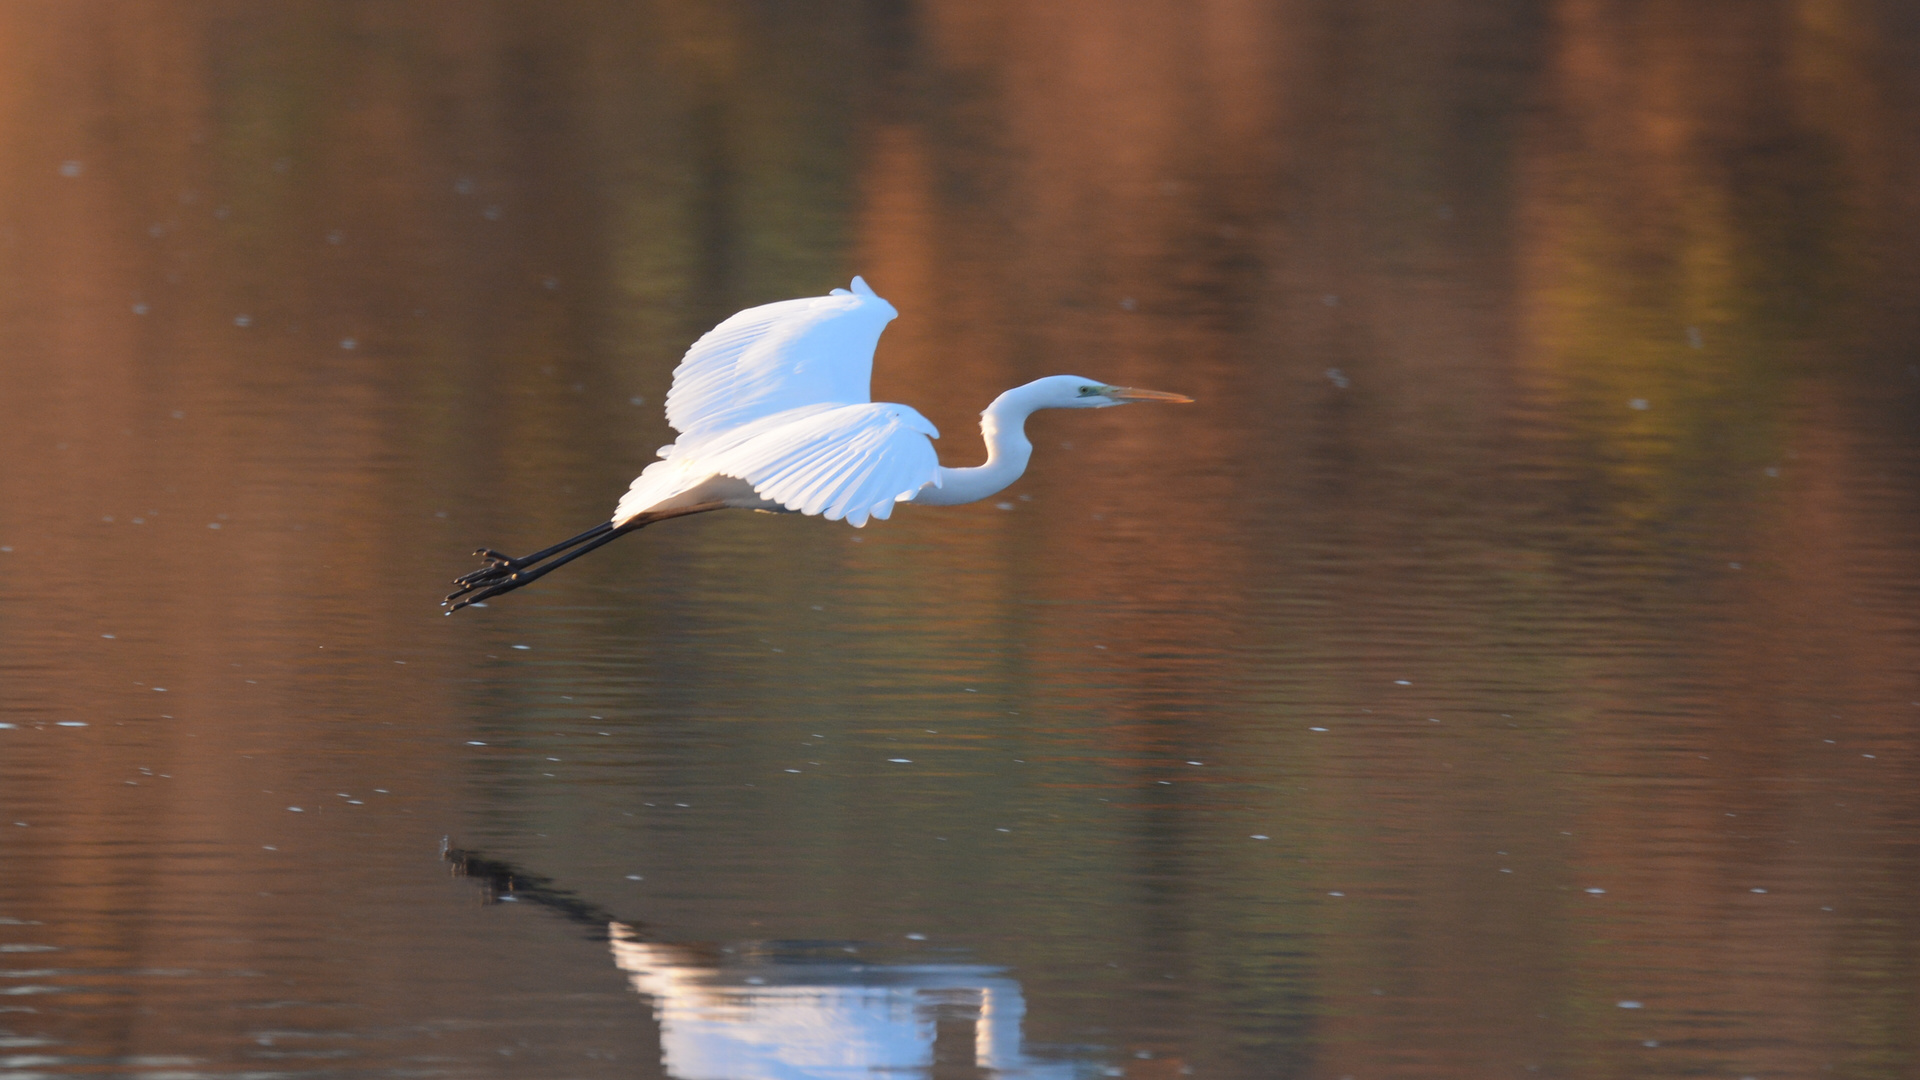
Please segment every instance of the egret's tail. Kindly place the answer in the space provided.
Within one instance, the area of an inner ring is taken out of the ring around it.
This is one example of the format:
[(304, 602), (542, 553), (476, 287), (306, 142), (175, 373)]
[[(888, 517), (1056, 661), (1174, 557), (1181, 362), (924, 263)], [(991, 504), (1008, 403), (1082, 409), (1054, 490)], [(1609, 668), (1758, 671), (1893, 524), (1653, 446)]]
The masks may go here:
[(621, 536), (667, 518), (726, 508), (724, 503), (712, 502), (637, 516), (618, 526), (605, 522), (559, 543), (524, 557), (514, 558), (490, 548), (481, 548), (474, 553), (487, 561), (483, 567), (454, 579), (457, 588), (442, 601), (447, 614), (517, 589)]

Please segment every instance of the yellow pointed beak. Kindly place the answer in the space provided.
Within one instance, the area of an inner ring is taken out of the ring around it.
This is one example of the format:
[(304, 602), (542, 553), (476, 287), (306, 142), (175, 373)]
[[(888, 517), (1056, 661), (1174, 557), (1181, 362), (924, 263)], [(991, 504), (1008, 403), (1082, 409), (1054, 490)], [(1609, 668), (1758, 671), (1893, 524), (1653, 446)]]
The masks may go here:
[(1193, 403), (1194, 399), (1188, 396), (1175, 393), (1128, 387), (1111, 387), (1106, 392), (1107, 396), (1119, 401), (1138, 401), (1172, 403)]

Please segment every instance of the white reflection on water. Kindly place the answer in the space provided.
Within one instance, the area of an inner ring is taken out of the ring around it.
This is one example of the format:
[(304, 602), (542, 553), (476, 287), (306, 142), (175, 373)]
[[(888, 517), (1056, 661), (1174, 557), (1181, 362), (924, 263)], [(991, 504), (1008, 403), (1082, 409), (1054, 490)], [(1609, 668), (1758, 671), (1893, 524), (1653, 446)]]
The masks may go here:
[(718, 956), (685, 947), (645, 941), (629, 926), (615, 921), (608, 926), (613, 956), (636, 990), (652, 999), (660, 1025), (663, 1064), (677, 1080), (786, 1080), (868, 1076), (891, 1072), (923, 1072), (937, 1064), (969, 1065), (1002, 1074), (1063, 1080), (1080, 1072), (1072, 1064), (1040, 1062), (1021, 1053), (1021, 1022), (1026, 1008), (1019, 984), (987, 966), (952, 964), (881, 966), (845, 961)]
[(601, 907), (544, 877), (443, 840), (441, 855), (460, 874), (482, 884), (489, 902), (532, 903), (597, 931), (604, 926), (615, 963), (655, 1008), (664, 1070), (676, 1080), (845, 1080), (855, 1077), (924, 1076), (934, 1069), (1036, 1080), (1066, 1080), (1083, 1075), (1090, 1065), (1038, 1060), (1022, 1052), (1023, 995), (1019, 983), (995, 967), (972, 964), (877, 964), (825, 954), (820, 944), (755, 941), (724, 947), (651, 941), (640, 924), (615, 919)]

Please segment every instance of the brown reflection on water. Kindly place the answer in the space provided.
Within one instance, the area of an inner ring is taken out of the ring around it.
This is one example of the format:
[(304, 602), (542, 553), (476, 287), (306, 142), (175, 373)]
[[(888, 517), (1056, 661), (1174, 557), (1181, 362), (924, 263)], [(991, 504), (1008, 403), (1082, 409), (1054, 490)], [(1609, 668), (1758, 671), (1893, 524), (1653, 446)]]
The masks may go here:
[[(1913, 977), (1893, 949), (1868, 962), (1847, 922), (1807, 926), (1756, 899), (1792, 896), (1801, 906), (1902, 922), (1914, 883), (1909, 860), (1888, 850), (1869, 857), (1845, 839), (1872, 816), (1871, 833), (1912, 836), (1908, 767), (1880, 769), (1887, 740), (1905, 745), (1913, 732), (1913, 625), (1905, 597), (1874, 584), (1914, 575), (1912, 382), (1885, 353), (1885, 342), (1911, 335), (1911, 268), (1893, 269), (1877, 254), (1889, 233), (1910, 234), (1912, 218), (1886, 184), (1887, 148), (1908, 143), (1870, 53), (1859, 51), (1860, 11), (1832, 5), (1643, 9), (1624, 26), (1606, 5), (1569, 5), (1562, 18), (1558, 127), (1533, 175), (1543, 198), (1531, 230), (1528, 380), (1567, 435), (1597, 542), (1634, 562), (1646, 585), (1643, 618), (1663, 647), (1602, 665), (1586, 698), (1609, 751), (1594, 764), (1627, 779), (1592, 804), (1588, 856), (1597, 866), (1640, 867), (1637, 884), (1664, 910), (1711, 910), (1720, 932), (1707, 937), (1651, 922), (1613, 918), (1582, 964), (1614, 976), (1661, 971), (1662, 992), (1690, 1005), (1661, 1028), (1723, 1054), (1742, 1071), (1873, 1070), (1913, 1058), (1911, 1010), (1846, 1005), (1843, 1025), (1789, 988), (1836, 987), (1839, 969), (1861, 961), (1898, 982)], [(1703, 721), (1657, 765), (1643, 743), (1650, 684), (1687, 689)], [(1706, 986), (1677, 972), (1723, 974)]]
[[(0, 802), (1, 916), (37, 921), (63, 989), (0, 1021), (77, 1056), (179, 1055), (224, 1067), (344, 1036), (372, 1074), (438, 1059), (466, 1072), (627, 1070), (660, 1054), (601, 947), (460, 905), (431, 858), (442, 833), (472, 832), (589, 895), (644, 864), (650, 885), (595, 902), (695, 938), (947, 936), (1020, 980), (1032, 1043), (1080, 1047), (1137, 1075), (1666, 1074), (1906, 1076), (1914, 1066), (1918, 501), (1916, 37), (1902, 14), (1872, 3), (1219, 3), (1126, 5), (16, 4), (0, 19), (0, 561)], [(978, 460), (974, 414), (1004, 386), (1056, 371), (1195, 394), (1199, 405), (1036, 417), (1034, 470), (999, 500), (849, 532), (804, 520), (686, 521), (456, 621), (431, 606), (474, 542), (531, 547), (594, 522), (661, 442), (660, 400), (684, 344), (738, 306), (824, 290), (858, 270), (903, 312), (881, 346), (874, 389), (933, 418), (949, 465)], [(864, 752), (776, 789), (803, 730)], [(624, 822), (670, 790), (716, 815)], [(892, 753), (922, 757), (923, 773), (870, 771)]]

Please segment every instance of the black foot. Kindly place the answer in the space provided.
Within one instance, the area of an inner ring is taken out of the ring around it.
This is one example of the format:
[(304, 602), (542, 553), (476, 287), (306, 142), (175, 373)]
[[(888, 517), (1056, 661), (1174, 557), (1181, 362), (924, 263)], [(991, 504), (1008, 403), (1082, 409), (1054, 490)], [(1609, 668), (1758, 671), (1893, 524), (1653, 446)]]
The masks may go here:
[(454, 579), (456, 590), (447, 595), (443, 603), (449, 615), (460, 609), (523, 586), (624, 533), (640, 526), (634, 523), (618, 530), (610, 523), (602, 523), (576, 536), (530, 555), (516, 558), (490, 548), (480, 548), (474, 553), (485, 560), (484, 566)]
[(452, 582), (457, 585), (475, 587), (502, 578), (530, 564), (531, 560), (516, 559), (490, 548), (482, 548), (475, 551), (474, 555), (486, 558), (486, 566), (458, 577)]
[(490, 548), (481, 548), (474, 553), (486, 560), (485, 566), (454, 579), (457, 588), (442, 601), (448, 614), (528, 584), (554, 570), (626, 534), (659, 520), (722, 509), (727, 504), (717, 501), (638, 515), (617, 526), (607, 521), (560, 543), (520, 558), (511, 557)]
[(486, 559), (486, 566), (455, 578), (452, 583), (459, 587), (444, 598), (443, 605), (449, 608), (447, 614), (517, 587), (524, 582), (516, 580), (518, 573), (530, 566), (530, 560), (515, 558), (490, 548), (480, 548), (473, 553)]
[(443, 602), (448, 615), (463, 608), (516, 589), (527, 583), (530, 578), (524, 578), (516, 571), (497, 578), (490, 578), (468, 585), (448, 595)]

